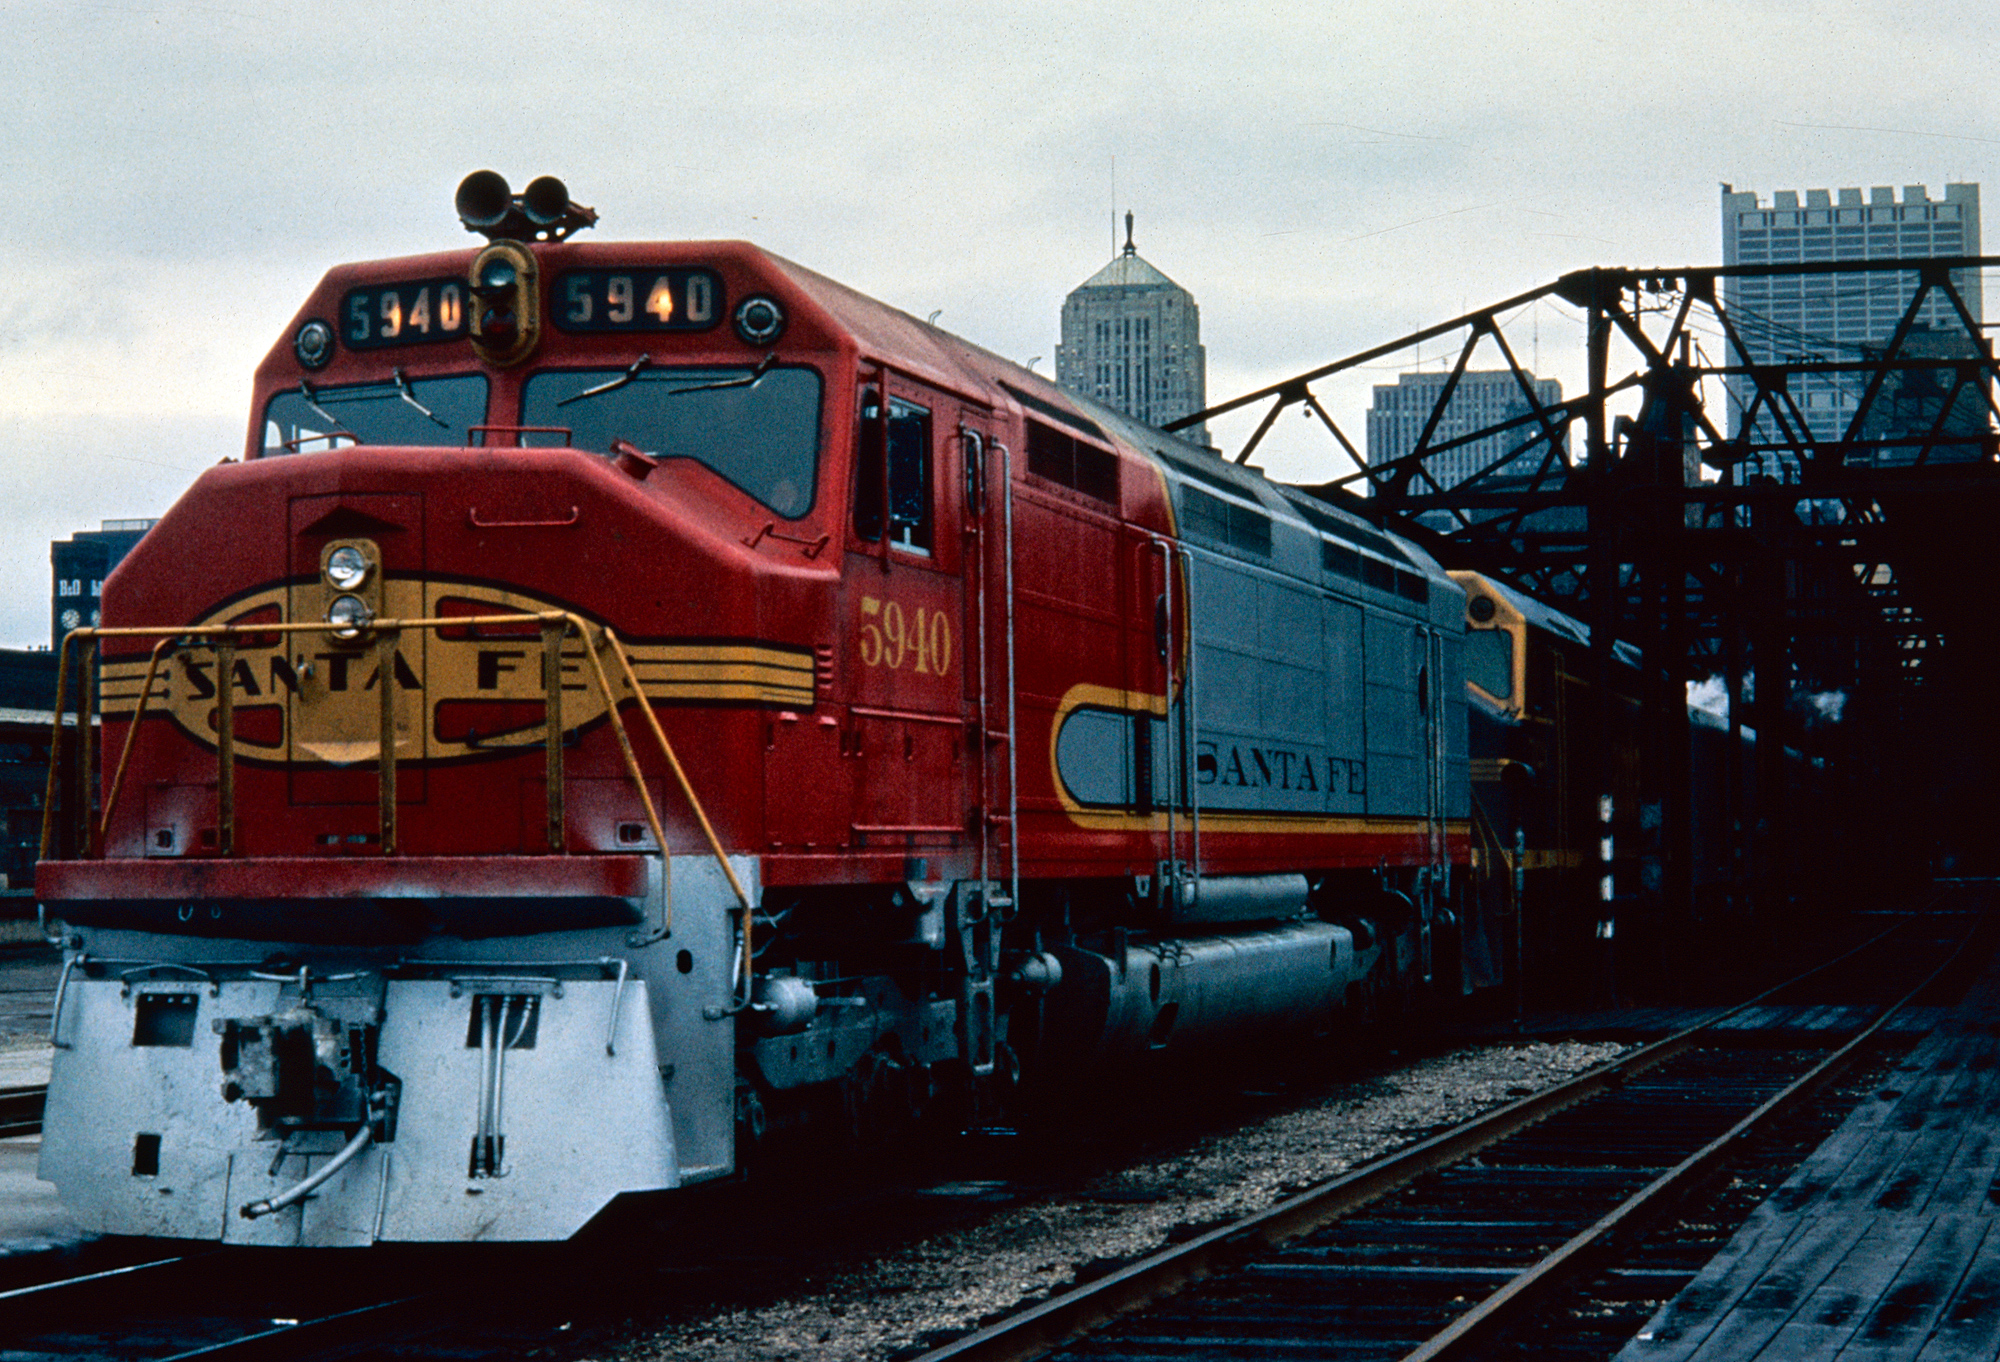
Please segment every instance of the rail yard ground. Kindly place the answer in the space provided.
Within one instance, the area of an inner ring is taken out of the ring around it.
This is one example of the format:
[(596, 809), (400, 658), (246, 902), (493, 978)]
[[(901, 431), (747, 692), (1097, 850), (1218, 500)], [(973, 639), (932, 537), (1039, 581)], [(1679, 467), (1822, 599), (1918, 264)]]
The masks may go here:
[[(888, 1362), (1218, 1223), (1270, 1205), (1429, 1133), (1558, 1082), (1621, 1051), (1629, 1035), (1600, 1028), (1615, 1019), (1648, 1030), (1648, 1008), (1603, 1014), (1591, 1039), (1545, 1043), (1502, 1036), (1442, 1052), (1384, 1051), (1323, 1042), (1279, 1067), (1180, 1074), (1093, 1094), (1092, 1100), (1012, 1130), (984, 1129), (923, 1160), (876, 1159), (866, 1177), (852, 1151), (817, 1146), (797, 1166), (761, 1167), (748, 1185), (651, 1198), (625, 1209), (547, 1261), (556, 1269), (488, 1321), (498, 1336), (484, 1353), (483, 1325), (450, 1331), (458, 1356), (508, 1356), (529, 1345), (544, 1358), (636, 1362), (657, 1358), (734, 1359), (820, 1358)], [(38, 1081), (47, 1057), (47, 998), (56, 977), (52, 951), (0, 950), (0, 1084)]]
[(55, 949), (40, 940), (38, 932), (33, 941), (0, 940), (0, 1088), (48, 1081), (48, 1034), (49, 1012), (61, 962)]
[(885, 1359), (1090, 1275), (1095, 1265), (1153, 1251), (1187, 1228), (1258, 1209), (1406, 1142), (1589, 1068), (1619, 1051), (1617, 1043), (1518, 1043), (1457, 1050), (1281, 1099), (1268, 1094), (1248, 1096), (1266, 1110), (1237, 1129), (1203, 1133), (1149, 1149), (1137, 1160), (1066, 1187), (1036, 1187), (1006, 1182), (934, 1187), (931, 1196), (960, 1196), (978, 1208), (942, 1232), (901, 1240), (890, 1230), (849, 1243), (803, 1281), (771, 1282), (768, 1296), (757, 1297), (754, 1273), (739, 1274), (749, 1289), (684, 1307), (652, 1323), (637, 1315), (630, 1335), (594, 1354), (606, 1362), (638, 1362), (642, 1359)]

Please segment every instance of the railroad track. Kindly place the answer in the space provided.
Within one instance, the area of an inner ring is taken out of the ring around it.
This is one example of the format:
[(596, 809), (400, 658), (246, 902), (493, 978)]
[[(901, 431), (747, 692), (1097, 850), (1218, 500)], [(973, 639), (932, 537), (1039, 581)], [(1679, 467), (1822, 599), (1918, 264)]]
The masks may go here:
[[(452, 1356), (509, 1356), (532, 1343), (553, 1341), (550, 1331), (566, 1320), (604, 1313), (581, 1299), (611, 1292), (581, 1271), (567, 1288), (553, 1284), (561, 1270), (541, 1279), (483, 1260), (478, 1301), (488, 1319), (465, 1319), (464, 1262), (375, 1276), (375, 1284), (273, 1296), (251, 1278), (298, 1268), (298, 1255), (266, 1256), (236, 1294), (211, 1292), (202, 1277), (211, 1267), (176, 1267), (170, 1262), (134, 1264), (127, 1271), (94, 1273), (98, 1286), (51, 1283), (30, 1292), (0, 1294), (0, 1317), (14, 1327), (40, 1319), (43, 1333), (8, 1357), (296, 1357), (397, 1343), (397, 1355), (424, 1356), (428, 1345), (407, 1341), (424, 1334), (450, 1340)], [(1114, 1290), (1066, 1322), (1057, 1313), (1029, 1326), (1039, 1337), (992, 1352), (965, 1350), (982, 1336), (963, 1339), (935, 1356), (1033, 1356), (1099, 1319), (1107, 1319), (1232, 1264), (1249, 1269), (1235, 1276), (1267, 1294), (1238, 1307), (1255, 1324), (1275, 1317), (1271, 1288), (1322, 1294), (1339, 1268), (1362, 1294), (1380, 1302), (1391, 1288), (1402, 1295), (1487, 1295), (1513, 1277), (1473, 1263), (1453, 1278), (1443, 1262), (1397, 1263), (1372, 1250), (1342, 1262), (1324, 1250), (1306, 1267), (1276, 1258), (1271, 1245), (1296, 1239), (1330, 1216), (1360, 1227), (1365, 1217), (1327, 1204), (1308, 1206), (1327, 1189), (1284, 1203), (1256, 1221), (1227, 1226), (1189, 1241), (1188, 1249), (1210, 1248), (1210, 1259), (1183, 1258), (1149, 1281), (1135, 1263), (1094, 1285)], [(1691, 1110), (1690, 1091), (1716, 1098), (1782, 1085), (1757, 1072), (1776, 1057), (1767, 1049), (1735, 1069), (1703, 1049), (1698, 1031), (1689, 1031), (1586, 1076), (1585, 1083), (1518, 1101), (1500, 1114), (1544, 1136), (1590, 1094), (1641, 1100), (1640, 1106), (1596, 1118), (1602, 1131), (1666, 1125), (1662, 1112)], [(1420, 1169), (1444, 1170), (1481, 1146), (1482, 1138), (1463, 1126), (1406, 1151), (1417, 1163), (1371, 1165), (1339, 1183), (1356, 1205), (1400, 1187), (1415, 1197)], [(1458, 1210), (1460, 1237), (1474, 1250), (1494, 1226), (1467, 1223), (1477, 1184), (1500, 1182), (1500, 1164), (1510, 1162), (1530, 1175), (1526, 1187), (1547, 1189), (1531, 1175), (1546, 1155), (1499, 1160), (1489, 1149), (1481, 1165), (1460, 1173), (1441, 1199)], [(1149, 1355), (1224, 1356), (1228, 1340), (1201, 1336), (1190, 1318), (1160, 1324), (1127, 1323), (1153, 1331), (1151, 1344), (1135, 1337)], [(1571, 1199), (1625, 1190), (1644, 1177), (1600, 1172), (1576, 1178)], [(1373, 1232), (1378, 1242), (1435, 1234), (1398, 1227), (1378, 1217)], [(1707, 1119), (1718, 1128), (1729, 1125), (1745, 1106), (1718, 1101)], [(1079, 1350), (1117, 1356), (1120, 1344), (1108, 1336), (1078, 1345)], [(410, 1284), (425, 1281), (458, 1282), (451, 1300)], [(482, 1353), (471, 1336), (492, 1331), (511, 1334)], [(1562, 1241), (1563, 1235), (1544, 1225), (1534, 1233), (1539, 1247)], [(1698, 1067), (1673, 1083), (1671, 1066), (1681, 1055)], [(254, 1254), (224, 1251), (233, 1271), (249, 1267)], [(1118, 1300), (1119, 1280), (1138, 1283), (1131, 1296)], [(1427, 1309), (1419, 1301), (1403, 1311), (1412, 1318)], [(202, 1284), (199, 1290), (175, 1288), (175, 1282)], [(1407, 1348), (1391, 1347), (1381, 1355), (1400, 1356)], [(1248, 1334), (1241, 1319), (1229, 1329)], [(1487, 1213), (1487, 1223), (1511, 1218)]]
[(16, 1136), (39, 1134), (46, 1095), (46, 1085), (0, 1088), (0, 1138)]
[(181, 1359), (288, 1359), (387, 1339), (418, 1328), (441, 1327), (442, 1292), (382, 1291), (375, 1272), (351, 1274), (320, 1266), (310, 1273), (286, 1273), (288, 1289), (273, 1288), (276, 1274), (243, 1271), (242, 1255), (212, 1249), (181, 1256), (165, 1256), (0, 1293), (0, 1318), (7, 1320), (9, 1341), (5, 1356), (11, 1360), (151, 1359), (155, 1362), (177, 1362)]
[(1930, 988), (1965, 948), (1907, 978), (1833, 1051), (1753, 1049), (1713, 1043), (1720, 1027), (1754, 1007), (1773, 1003), (1827, 970), (1848, 970), (1876, 995), (1889, 983), (1870, 942), (1829, 965), (1562, 1084), (1431, 1138), (1242, 1220), (1218, 1226), (924, 1354), (921, 1362), (985, 1362), (1053, 1356), (1087, 1358), (1371, 1357), (1421, 1359), (1470, 1356), (1483, 1351), (1583, 1268), (1601, 1262), (1606, 1243), (1683, 1195), (1758, 1132), (1834, 1079), (1903, 1007)]

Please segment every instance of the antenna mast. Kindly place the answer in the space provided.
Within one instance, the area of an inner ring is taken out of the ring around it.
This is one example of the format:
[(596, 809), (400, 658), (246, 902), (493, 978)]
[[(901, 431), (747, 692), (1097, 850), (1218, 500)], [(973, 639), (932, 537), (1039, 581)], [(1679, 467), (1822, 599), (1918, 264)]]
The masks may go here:
[(1117, 224), (1116, 158), (1114, 154), (1111, 158), (1111, 191), (1112, 205), (1111, 232), (1113, 247), (1113, 257), (1118, 253)]

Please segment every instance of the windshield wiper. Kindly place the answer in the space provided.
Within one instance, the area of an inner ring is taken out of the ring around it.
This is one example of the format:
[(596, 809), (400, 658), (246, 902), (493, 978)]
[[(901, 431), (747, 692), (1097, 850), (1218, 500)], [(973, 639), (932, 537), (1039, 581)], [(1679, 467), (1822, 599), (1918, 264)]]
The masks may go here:
[(300, 392), (307, 405), (330, 425), (339, 430), (345, 429), (339, 419), (319, 405), (316, 392), (307, 380), (301, 379), (299, 385)]
[(676, 394), (753, 386), (771, 368), (777, 357), (774, 351), (766, 355), (750, 373), (742, 377), (696, 384), (670, 389), (671, 393)]
[[(767, 353), (754, 369), (742, 376), (663, 389), (666, 395), (670, 395), (754, 386), (774, 364), (777, 357), (775, 353)], [(651, 364), (650, 355), (642, 354), (631, 366), (618, 376), (606, 382), (558, 400), (555, 405), (561, 407), (619, 389), (633, 382), (641, 371)]]
[(618, 389), (631, 383), (643, 369), (651, 363), (649, 354), (641, 354), (619, 377), (559, 400), (555, 405), (560, 407)]
[(450, 430), (449, 424), (440, 418), (416, 399), (403, 370), (399, 367), (392, 369), (393, 381), (403, 401), (415, 409), (439, 427)]

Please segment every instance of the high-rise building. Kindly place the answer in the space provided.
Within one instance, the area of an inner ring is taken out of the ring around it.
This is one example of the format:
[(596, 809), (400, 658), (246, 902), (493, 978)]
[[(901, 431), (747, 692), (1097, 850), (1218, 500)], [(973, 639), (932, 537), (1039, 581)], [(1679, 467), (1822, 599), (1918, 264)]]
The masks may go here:
[[(1063, 386), (1151, 425), (1161, 425), (1205, 408), (1205, 352), (1199, 340), (1199, 311), (1191, 294), (1137, 254), (1132, 238), (1133, 217), (1126, 213), (1127, 240), (1121, 253), (1067, 296), (1061, 315), (1061, 341), (1057, 348), (1056, 379)], [(1204, 424), (1179, 432), (1206, 445), (1208, 438)]]
[[(1447, 372), (1402, 373), (1395, 385), (1375, 385), (1366, 428), (1367, 459), (1375, 467), (1412, 453), (1450, 377)], [(1448, 489), (1485, 470), (1490, 478), (1523, 479), (1533, 474), (1549, 451), (1542, 424), (1530, 421), (1426, 457), (1424, 466), (1443, 488)], [(1533, 410), (1515, 374), (1509, 370), (1468, 370), (1463, 373), (1430, 439), (1433, 446), (1529, 415)], [(1549, 408), (1563, 401), (1559, 380), (1530, 377), (1536, 401)], [(1412, 491), (1420, 493), (1432, 490), (1412, 483)]]
[[(1724, 264), (1729, 265), (1966, 256), (1980, 254), (1979, 186), (1948, 183), (1942, 200), (1932, 200), (1923, 185), (1904, 185), (1899, 199), (1891, 187), (1821, 189), (1775, 192), (1769, 205), (1724, 183), (1721, 198)], [(1723, 296), (1744, 344), (1730, 349), (1729, 364), (1849, 363), (1881, 357), (1917, 287), (1914, 272), (1725, 277)], [(1853, 420), (1867, 381), (1859, 372), (1792, 375), (1789, 391), (1815, 440), (1839, 440)], [(1973, 347), (1965, 327), (1947, 297), (1932, 291), (1902, 352), (1904, 358), (1947, 358)], [(1928, 386), (1921, 370), (1893, 375), (1861, 432), (1868, 439), (1892, 438), (1898, 411), (1917, 422), (1942, 410), (1943, 394), (1911, 391)], [(1731, 436), (1740, 436), (1756, 388), (1748, 375), (1729, 378)], [(1981, 278), (1976, 268), (1950, 273), (1975, 323), (1983, 322)], [(1984, 429), (1985, 403), (1962, 393), (1947, 424), (1956, 427), (1962, 415)], [(1760, 409), (1751, 439), (1760, 443), (1781, 438), (1776, 423)], [(1932, 457), (1953, 458), (1953, 447), (1944, 446)], [(1886, 462), (1899, 457), (1893, 447), (1883, 453)], [(1763, 471), (1782, 472), (1770, 459)]]
[(65, 636), (74, 628), (98, 625), (103, 581), (157, 519), (104, 520), (99, 530), (75, 532), (69, 540), (51, 542), (51, 558), (53, 573), (52, 614), (52, 646), (59, 649)]

